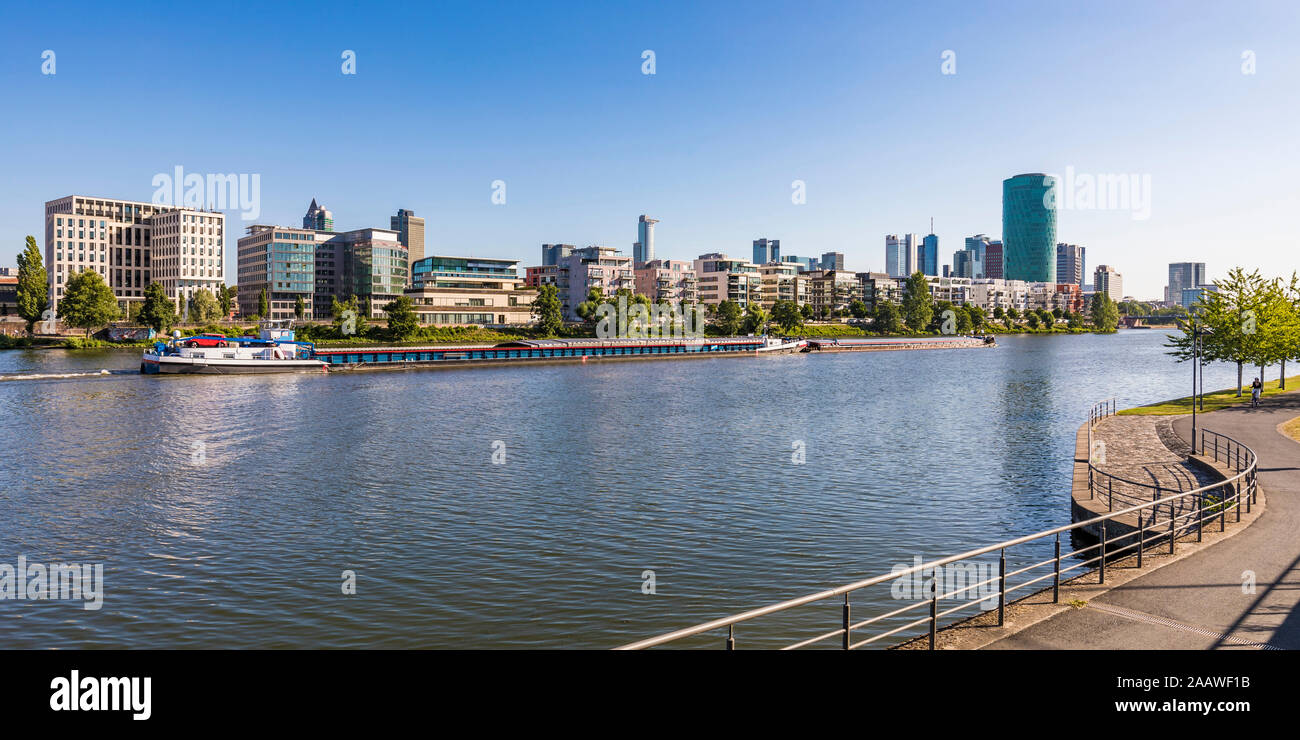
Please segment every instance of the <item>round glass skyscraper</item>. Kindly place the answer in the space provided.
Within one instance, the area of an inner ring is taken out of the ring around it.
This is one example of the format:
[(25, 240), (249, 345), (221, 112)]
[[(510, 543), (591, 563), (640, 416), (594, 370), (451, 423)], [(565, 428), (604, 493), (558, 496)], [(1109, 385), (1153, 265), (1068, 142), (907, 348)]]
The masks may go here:
[(1003, 214), (1004, 278), (1035, 282), (1056, 282), (1057, 181), (1055, 177), (1039, 173), (1017, 175), (1003, 181)]

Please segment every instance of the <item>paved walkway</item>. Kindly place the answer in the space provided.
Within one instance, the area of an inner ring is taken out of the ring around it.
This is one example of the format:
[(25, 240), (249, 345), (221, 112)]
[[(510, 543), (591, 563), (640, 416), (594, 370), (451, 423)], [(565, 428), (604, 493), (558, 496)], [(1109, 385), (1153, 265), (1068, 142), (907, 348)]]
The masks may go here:
[[(1260, 408), (1234, 407), (1199, 416), (1197, 425), (1235, 438), (1255, 450), (1259, 457), (1259, 482), (1268, 503), (1259, 519), (1237, 535), (1122, 585), (1090, 601), (1086, 607), (1062, 613), (989, 645), (987, 649), (1300, 649), (1300, 445), (1279, 433), (1276, 426), (1300, 414), (1300, 392), (1265, 398)], [(1191, 417), (1177, 417), (1172, 427), (1184, 441), (1191, 438)], [(1242, 583), (1253, 573), (1254, 593), (1244, 592)]]
[(1104, 464), (1099, 454), (1094, 454), (1096, 469), (1117, 477), (1095, 476), (1094, 484), (1100, 510), (1104, 514), (1104, 501), (1113, 497), (1114, 507), (1119, 509), (1151, 501), (1156, 494), (1156, 487), (1163, 489), (1159, 496), (1167, 496), (1170, 492), (1190, 490), (1219, 480), (1202, 467), (1186, 462), (1184, 455), (1189, 450), (1185, 442), (1177, 439), (1172, 446), (1181, 448), (1184, 454), (1176, 454), (1164, 440), (1174, 435), (1169, 426), (1170, 419), (1139, 416), (1111, 416), (1099, 422), (1093, 430), (1094, 444), (1104, 444)]

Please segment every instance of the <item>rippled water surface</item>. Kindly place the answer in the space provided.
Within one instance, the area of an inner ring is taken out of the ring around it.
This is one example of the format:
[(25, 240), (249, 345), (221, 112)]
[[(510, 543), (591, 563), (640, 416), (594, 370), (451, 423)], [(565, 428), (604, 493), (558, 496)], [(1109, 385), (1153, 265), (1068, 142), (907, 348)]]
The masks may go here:
[[(890, 570), (891, 566), (1066, 524), (1074, 433), (1092, 401), (1118, 395), (1121, 407), (1189, 393), (1191, 369), (1164, 356), (1162, 331), (1127, 331), (1115, 336), (1003, 337), (998, 348), (318, 375), (203, 377), (139, 376), (135, 352), (0, 351), (0, 561), (104, 563), (104, 608), (90, 612), (71, 602), (0, 601), (0, 641), (16, 647), (605, 647)], [(837, 604), (792, 618), (804, 632), (836, 628)], [(855, 615), (896, 608), (887, 591), (855, 601)], [(1206, 369), (1208, 388), (1235, 384), (1234, 366)], [(344, 570), (356, 572), (357, 594), (340, 593)], [(655, 595), (641, 592), (646, 570), (654, 571)], [(807, 464), (791, 463), (799, 445)], [(769, 637), (756, 622), (751, 639)]]

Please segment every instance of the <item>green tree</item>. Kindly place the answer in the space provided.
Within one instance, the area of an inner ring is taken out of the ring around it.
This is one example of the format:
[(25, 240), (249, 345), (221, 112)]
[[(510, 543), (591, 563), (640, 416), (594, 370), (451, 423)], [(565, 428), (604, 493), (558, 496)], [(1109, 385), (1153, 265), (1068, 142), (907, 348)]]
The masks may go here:
[(263, 319), (270, 318), (270, 313), (267, 292), (265, 287), (261, 289), (258, 300), (258, 316)]
[(776, 322), (784, 333), (793, 333), (802, 327), (805, 318), (799, 306), (793, 301), (782, 300), (775, 303), (772, 309), (772, 320)]
[(419, 318), (414, 309), (414, 303), (410, 297), (403, 295), (385, 305), (383, 309), (387, 316), (389, 335), (394, 341), (404, 341), (415, 335), (419, 330)]
[(100, 274), (93, 270), (85, 270), (71, 276), (65, 285), (64, 294), (58, 305), (58, 317), (70, 325), (85, 330), (86, 336), (90, 337), (91, 329), (101, 327), (114, 320), (120, 314), (115, 296)]
[(350, 296), (347, 300), (340, 302), (335, 297), (331, 299), (331, 312), (333, 319), (332, 325), (339, 336), (365, 336), (367, 329), (367, 315), (359, 308), (357, 296)]
[(24, 250), (18, 255), (17, 313), (26, 323), (27, 334), (33, 334), (35, 322), (44, 318), (44, 313), (48, 307), (48, 274), (43, 265), (42, 257), (34, 237), (29, 235), (26, 239)]
[(538, 294), (532, 303), (532, 314), (536, 321), (536, 326), (541, 336), (548, 337), (556, 335), (563, 328), (562, 303), (556, 286), (552, 284), (539, 286)]
[(799, 309), (801, 315), (805, 321), (814, 319), (814, 310), (811, 304), (805, 303)]
[(217, 298), (219, 306), (221, 320), (226, 320), (230, 316), (236, 294), (235, 289), (230, 286), (223, 285), (218, 289)]
[(598, 307), (605, 302), (604, 292), (598, 287), (593, 287), (589, 289), (586, 299), (580, 303), (575, 308), (575, 313), (581, 318), (588, 322), (594, 323), (598, 317), (596, 315)]
[(768, 312), (762, 307), (761, 303), (752, 302), (747, 305), (744, 315), (743, 330), (746, 333), (757, 334), (762, 333), (765, 325), (769, 318)]
[(1006, 315), (1004, 309), (1000, 306), (995, 306), (993, 313), (993, 318), (996, 320), (1002, 320)]
[(1090, 308), (1090, 318), (1095, 332), (1109, 333), (1116, 331), (1119, 317), (1115, 302), (1104, 292), (1097, 292), (1093, 297)]
[(865, 302), (856, 298), (849, 303), (849, 311), (852, 316), (857, 319), (865, 319), (869, 314), (869, 310)]
[(933, 301), (925, 275), (920, 271), (916, 271), (906, 279), (905, 292), (902, 303), (902, 311), (903, 319), (909, 330), (915, 332), (924, 330), (929, 324), (933, 315)]
[(975, 328), (974, 324), (972, 307), (968, 306), (959, 306), (954, 309), (957, 319), (957, 332), (963, 334), (971, 332)]
[(191, 295), (189, 303), (189, 316), (191, 322), (202, 323), (210, 323), (218, 318), (220, 309), (216, 299), (208, 289), (198, 289)]
[(971, 320), (972, 330), (979, 331), (983, 329), (987, 321), (987, 317), (982, 307), (971, 305), (966, 305)]
[(137, 314), (138, 321), (160, 333), (166, 333), (176, 322), (176, 306), (159, 283), (151, 282), (144, 291), (144, 300)]
[(740, 306), (735, 302), (728, 299), (720, 302), (715, 309), (715, 324), (724, 336), (733, 336), (737, 334), (741, 327), (742, 312)]
[(881, 334), (890, 335), (900, 333), (902, 327), (901, 314), (897, 305), (891, 301), (882, 299), (877, 301), (872, 320), (872, 328)]
[(296, 298), (294, 311), (295, 319), (301, 321), (305, 318), (306, 308), (302, 295), (298, 295)]
[(1039, 315), (1036, 312), (1028, 311), (1026, 318), (1028, 326), (1031, 330), (1037, 330), (1041, 323)]

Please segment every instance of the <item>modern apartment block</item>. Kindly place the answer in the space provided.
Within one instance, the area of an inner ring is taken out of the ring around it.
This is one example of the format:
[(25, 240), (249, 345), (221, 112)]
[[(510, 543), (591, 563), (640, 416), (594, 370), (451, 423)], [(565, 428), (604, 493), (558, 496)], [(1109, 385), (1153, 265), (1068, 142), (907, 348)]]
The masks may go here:
[(1062, 243), (1057, 243), (1056, 248), (1056, 283), (1082, 285), (1085, 272), (1085, 251), (1084, 247)]
[(542, 265), (557, 265), (560, 260), (570, 255), (576, 247), (574, 245), (566, 244), (542, 244)]
[(885, 253), (886, 273), (894, 277), (907, 277), (918, 269), (918, 256), (919, 238), (917, 234), (906, 234), (901, 236), (892, 234), (885, 237)]
[(73, 195), (45, 202), (45, 263), (49, 276), (50, 308), (56, 311), (68, 279), (75, 273), (88, 269), (100, 272), (123, 308), (130, 301), (143, 301), (144, 290), (152, 282), (158, 282), (183, 314), (194, 291), (206, 289), (215, 294), (224, 284), (224, 261), (225, 215), (219, 212), (197, 210), (143, 202)]
[(769, 310), (779, 301), (791, 301), (801, 306), (809, 301), (809, 277), (801, 272), (799, 263), (777, 261), (759, 265), (762, 307)]
[(699, 286), (693, 263), (689, 261), (656, 259), (637, 266), (634, 271), (636, 293), (647, 296), (650, 300), (656, 303), (667, 301), (674, 304), (681, 302), (694, 303), (699, 300)]
[(849, 308), (851, 301), (862, 298), (862, 286), (857, 274), (841, 270), (820, 269), (806, 274), (808, 282), (807, 295), (814, 314), (818, 316), (831, 316), (834, 312)]
[(531, 305), (538, 292), (527, 288), (518, 273), (517, 260), (445, 256), (430, 256), (411, 263), (412, 286), (404, 292), (412, 301), (422, 324), (437, 326), (480, 325), (526, 326), (532, 322)]
[(328, 317), (328, 304), (324, 307), (326, 314), (321, 316), (317, 309), (316, 255), (318, 234), (313, 230), (267, 225), (251, 225), (246, 235), (238, 240), (238, 301), (241, 315), (248, 316), (258, 314), (261, 293), (266, 292), (269, 315), (261, 318), (282, 319), (294, 318), (297, 303), (300, 298), (307, 309), (304, 316)]
[(632, 259), (620, 253), (616, 248), (604, 246), (589, 246), (574, 251), (559, 261), (558, 267), (562, 273), (565, 289), (561, 291), (561, 297), (568, 320), (579, 320), (576, 310), (593, 288), (598, 289), (605, 295), (611, 295), (621, 289), (635, 290), (635, 278)]
[(1169, 263), (1168, 268), (1168, 281), (1165, 291), (1165, 304), (1182, 304), (1183, 290), (1193, 290), (1206, 284), (1205, 271), (1205, 263), (1191, 262)]
[(399, 209), (396, 215), (390, 217), (390, 229), (398, 233), (398, 240), (407, 251), (409, 260), (412, 265), (425, 257), (425, 220), (421, 217), (416, 216), (414, 212), (406, 209)]
[(638, 240), (634, 243), (633, 254), (633, 262), (635, 266), (655, 259), (654, 235), (654, 226), (658, 221), (643, 214), (638, 219)]
[(760, 265), (782, 261), (780, 253), (780, 241), (765, 238), (761, 238), (753, 241), (753, 263)]
[(1122, 276), (1113, 267), (1106, 265), (1098, 265), (1094, 274), (1094, 291), (1098, 293), (1106, 293), (1112, 300), (1117, 301), (1121, 300), (1123, 295)]
[(1007, 279), (1056, 283), (1057, 212), (1055, 206), (1057, 178), (1040, 173), (1016, 175), (1003, 181), (1003, 233), (1004, 249), (1003, 272)]
[(729, 299), (744, 308), (752, 301), (761, 301), (761, 276), (758, 265), (742, 260), (731, 259), (725, 253), (710, 253), (701, 256), (694, 261), (694, 267), (699, 282), (700, 302), (715, 305)]

